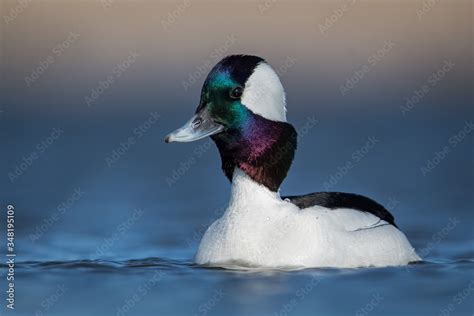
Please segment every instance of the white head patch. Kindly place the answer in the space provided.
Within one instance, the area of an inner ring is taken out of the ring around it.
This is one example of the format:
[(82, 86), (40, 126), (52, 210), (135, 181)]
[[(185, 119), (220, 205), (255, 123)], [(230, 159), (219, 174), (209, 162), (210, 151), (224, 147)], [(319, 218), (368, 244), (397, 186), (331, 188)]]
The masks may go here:
[(285, 92), (276, 72), (266, 63), (262, 61), (254, 70), (254, 71), (245, 84), (245, 88), (242, 95), (241, 102), (248, 108), (255, 113), (269, 120), (286, 122), (286, 109)]

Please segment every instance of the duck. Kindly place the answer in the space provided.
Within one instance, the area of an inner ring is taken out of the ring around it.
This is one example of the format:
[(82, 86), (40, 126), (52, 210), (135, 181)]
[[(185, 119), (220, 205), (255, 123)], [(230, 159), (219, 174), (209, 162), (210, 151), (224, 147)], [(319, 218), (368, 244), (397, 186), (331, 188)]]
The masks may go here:
[(183, 126), (165, 136), (165, 142), (190, 142), (210, 137), (217, 147), (221, 160), (222, 171), (231, 183), (230, 200), (224, 213), (204, 233), (195, 256), (195, 263), (206, 266), (289, 269), (331, 267), (345, 268), (401, 266), (421, 260), (403, 232), (396, 225), (393, 215), (384, 206), (369, 198), (358, 194), (337, 192), (318, 192), (297, 196), (280, 196), (280, 187), (292, 164), (297, 146), (297, 131), (286, 119), (286, 98), (284, 89), (277, 73), (264, 58), (251, 55), (230, 55), (219, 61), (210, 71), (203, 84), (199, 104), (193, 116)]

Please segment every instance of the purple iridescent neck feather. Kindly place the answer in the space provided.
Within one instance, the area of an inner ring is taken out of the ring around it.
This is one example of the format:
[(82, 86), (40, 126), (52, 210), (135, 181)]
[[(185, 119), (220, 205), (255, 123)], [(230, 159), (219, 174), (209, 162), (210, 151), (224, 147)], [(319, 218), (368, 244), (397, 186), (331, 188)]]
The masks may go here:
[(219, 150), (222, 162), (222, 168), (227, 178), (232, 182), (232, 176), (235, 168), (238, 167), (255, 181), (276, 192), (285, 178), (293, 160), (297, 144), (297, 133), (291, 124), (284, 122), (272, 121), (254, 113), (247, 109), (247, 113), (243, 117), (243, 121), (238, 127), (229, 129), (224, 133), (219, 134), (212, 136)]

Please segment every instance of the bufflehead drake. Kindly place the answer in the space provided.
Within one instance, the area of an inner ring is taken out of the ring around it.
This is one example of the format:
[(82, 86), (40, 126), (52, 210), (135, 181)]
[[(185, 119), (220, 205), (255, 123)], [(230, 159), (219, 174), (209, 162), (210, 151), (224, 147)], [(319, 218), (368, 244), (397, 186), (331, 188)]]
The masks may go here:
[(182, 127), (166, 136), (165, 142), (189, 142), (210, 136), (217, 145), (221, 158), (223, 171), (232, 184), (230, 203), (224, 214), (209, 227), (203, 237), (195, 258), (197, 263), (218, 266), (236, 266), (279, 268), (395, 266), (421, 260), (403, 233), (397, 227), (391, 214), (382, 206), (369, 198), (354, 194), (331, 192), (321, 192), (298, 196), (280, 197), (279, 188), (292, 163), (297, 145), (297, 134), (293, 126), (287, 123), (285, 95), (282, 85), (275, 71), (260, 57), (245, 55), (232, 55), (221, 60), (210, 72), (203, 85), (200, 102), (195, 115)]

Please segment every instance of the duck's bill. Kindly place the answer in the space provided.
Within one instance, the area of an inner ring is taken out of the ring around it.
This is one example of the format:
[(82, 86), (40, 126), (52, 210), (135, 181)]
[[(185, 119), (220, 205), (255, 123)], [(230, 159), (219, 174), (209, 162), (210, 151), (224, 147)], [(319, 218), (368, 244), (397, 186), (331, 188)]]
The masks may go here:
[(201, 111), (204, 113), (198, 113), (191, 118), (185, 125), (169, 134), (165, 138), (165, 143), (176, 142), (190, 142), (198, 140), (211, 135), (217, 134), (223, 131), (224, 126), (214, 122), (209, 118), (207, 111)]

